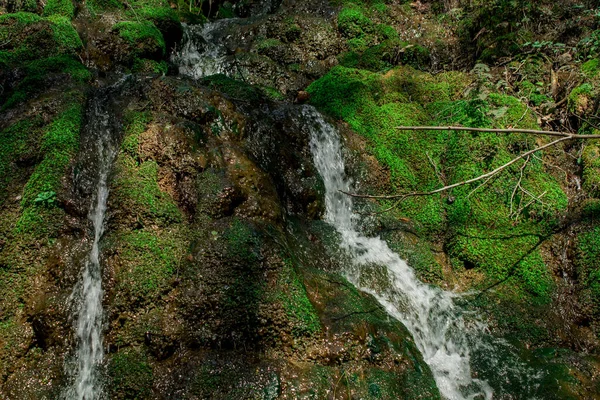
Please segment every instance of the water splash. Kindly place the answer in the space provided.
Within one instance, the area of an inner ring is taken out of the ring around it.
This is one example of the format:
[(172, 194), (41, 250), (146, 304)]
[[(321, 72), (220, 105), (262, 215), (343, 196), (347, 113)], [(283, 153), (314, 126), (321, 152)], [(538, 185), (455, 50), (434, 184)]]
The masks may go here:
[(92, 145), (96, 150), (95, 156), (97, 168), (97, 182), (92, 205), (88, 217), (92, 224), (93, 230), (93, 239), (91, 248), (83, 267), (82, 278), (74, 288), (71, 299), (76, 301), (78, 308), (75, 326), (77, 343), (76, 360), (73, 383), (63, 394), (63, 399), (94, 400), (102, 398), (103, 392), (99, 369), (103, 362), (104, 356), (102, 329), (104, 311), (102, 303), (103, 292), (102, 285), (102, 270), (100, 260), (100, 240), (104, 232), (104, 218), (106, 213), (109, 190), (108, 185), (109, 174), (118, 149), (115, 138), (115, 118), (109, 107), (110, 101), (109, 95), (111, 91), (120, 87), (127, 77), (123, 77), (121, 80), (90, 101), (87, 115), (88, 123), (86, 128), (94, 138)]
[(203, 25), (192, 25), (182, 24), (183, 30), (183, 37), (180, 50), (174, 52), (171, 58), (172, 62), (179, 67), (179, 74), (197, 79), (216, 74), (227, 74), (230, 69), (225, 47), (222, 43), (220, 36), (224, 29), (235, 19), (225, 19), (212, 22), (208, 22)]
[(420, 282), (411, 268), (378, 237), (366, 237), (356, 230), (357, 215), (353, 213), (352, 197), (340, 193), (351, 191), (351, 185), (345, 176), (345, 168), (340, 141), (335, 128), (326, 122), (314, 108), (306, 106), (301, 110), (311, 134), (310, 146), (316, 168), (322, 177), (325, 187), (326, 219), (340, 234), (342, 248), (352, 261), (345, 271), (348, 278), (356, 287), (373, 295), (386, 309), (388, 313), (403, 323), (411, 333), (424, 359), (431, 369), (441, 394), (449, 400), (480, 399), (491, 399), (494, 392), (487, 382), (473, 377), (470, 362), (471, 346), (469, 332), (478, 331), (482, 328), (476, 323), (467, 323), (459, 307), (453, 301), (458, 295)]

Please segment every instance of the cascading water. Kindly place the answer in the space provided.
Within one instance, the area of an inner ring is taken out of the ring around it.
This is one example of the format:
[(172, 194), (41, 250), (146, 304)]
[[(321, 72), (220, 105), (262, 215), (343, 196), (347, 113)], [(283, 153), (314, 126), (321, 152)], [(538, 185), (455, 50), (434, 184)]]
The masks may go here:
[[(322, 177), (325, 187), (326, 219), (340, 233), (342, 249), (351, 257), (351, 264), (345, 272), (349, 280), (358, 288), (373, 295), (386, 309), (388, 313), (403, 323), (412, 334), (416, 344), (433, 373), (440, 392), (448, 399), (492, 399), (493, 391), (487, 382), (474, 378), (470, 364), (469, 330), (479, 330), (478, 326), (469, 326), (461, 314), (461, 310), (454, 304), (454, 298), (459, 295), (420, 282), (412, 269), (378, 237), (366, 237), (356, 230), (357, 215), (353, 213), (352, 198), (339, 191), (349, 192), (351, 188), (350, 182), (346, 179), (340, 141), (336, 130), (312, 107), (304, 106), (302, 112), (311, 134), (310, 146), (316, 168)], [(375, 282), (365, 277), (367, 270), (380, 267), (387, 282), (382, 285), (380, 279)]]
[(221, 43), (219, 36), (227, 25), (231, 23), (235, 19), (224, 19), (212, 22), (208, 22), (203, 25), (192, 25), (182, 24), (184, 32), (181, 47), (178, 51), (174, 52), (171, 61), (178, 66), (180, 74), (196, 79), (211, 75), (222, 73), (226, 74), (230, 71), (230, 66), (227, 60), (225, 47)]
[(107, 207), (107, 201), (109, 192), (107, 183), (112, 164), (118, 149), (115, 138), (117, 124), (109, 106), (110, 102), (109, 96), (111, 91), (119, 88), (126, 79), (126, 76), (114, 85), (108, 88), (90, 101), (87, 113), (87, 124), (86, 129), (93, 138), (90, 146), (96, 149), (96, 154), (91, 158), (95, 159), (97, 178), (95, 192), (92, 198), (93, 202), (88, 216), (93, 228), (93, 238), (92, 245), (84, 265), (81, 279), (76, 286), (71, 297), (76, 303), (78, 308), (75, 326), (77, 344), (74, 382), (63, 394), (63, 399), (92, 400), (100, 399), (103, 395), (99, 367), (103, 363), (104, 354), (102, 334), (102, 325), (104, 312), (102, 302), (103, 293), (102, 284), (102, 270), (100, 260), (100, 240), (104, 231), (104, 219)]

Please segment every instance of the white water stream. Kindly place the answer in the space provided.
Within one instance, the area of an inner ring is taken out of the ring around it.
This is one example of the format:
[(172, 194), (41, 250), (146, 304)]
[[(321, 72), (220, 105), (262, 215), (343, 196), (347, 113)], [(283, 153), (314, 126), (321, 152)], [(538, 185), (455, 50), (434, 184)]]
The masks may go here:
[(235, 19), (224, 19), (206, 23), (202, 25), (192, 25), (182, 24), (183, 30), (183, 38), (181, 44), (181, 48), (174, 52), (170, 60), (179, 67), (179, 74), (188, 76), (194, 79), (198, 79), (215, 74), (227, 74), (229, 69), (229, 64), (226, 59), (226, 51), (218, 36), (226, 25), (230, 24)]
[(77, 343), (75, 379), (73, 384), (63, 393), (63, 398), (70, 400), (96, 400), (102, 398), (103, 394), (102, 382), (100, 378), (99, 367), (103, 363), (104, 354), (102, 334), (102, 325), (104, 312), (102, 302), (103, 293), (102, 284), (102, 270), (100, 262), (100, 248), (99, 243), (104, 231), (104, 219), (107, 207), (107, 202), (109, 191), (107, 183), (112, 164), (117, 152), (117, 147), (113, 142), (112, 133), (111, 116), (101, 100), (92, 103), (88, 116), (91, 122), (88, 128), (93, 130), (96, 142), (94, 146), (97, 150), (98, 166), (98, 177), (96, 191), (88, 217), (92, 223), (94, 236), (91, 249), (85, 262), (80, 282), (75, 286), (72, 296), (78, 305), (77, 319), (75, 325)]
[[(441, 394), (449, 400), (478, 399), (492, 399), (493, 391), (487, 382), (474, 378), (470, 363), (469, 331), (480, 330), (479, 326), (468, 326), (454, 300), (458, 295), (421, 282), (417, 278), (413, 270), (378, 237), (367, 237), (358, 232), (356, 225), (359, 219), (353, 212), (352, 198), (339, 191), (351, 192), (351, 185), (345, 175), (345, 167), (338, 133), (313, 107), (304, 106), (302, 112), (311, 134), (310, 145), (315, 164), (325, 184), (326, 220), (340, 233), (342, 249), (351, 257), (351, 263), (344, 272), (351, 283), (360, 289), (373, 295), (386, 309), (388, 313), (403, 323), (411, 333), (426, 362), (431, 369)], [(381, 278), (374, 280), (366, 275), (375, 268), (381, 268), (386, 281), (382, 285)]]

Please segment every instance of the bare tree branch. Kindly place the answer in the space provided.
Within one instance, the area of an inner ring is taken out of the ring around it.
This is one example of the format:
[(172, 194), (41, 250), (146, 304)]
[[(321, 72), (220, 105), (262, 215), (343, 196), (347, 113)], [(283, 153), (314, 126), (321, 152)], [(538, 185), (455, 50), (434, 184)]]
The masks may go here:
[(566, 132), (556, 131), (551, 131), (527, 129), (508, 128), (506, 129), (480, 128), (453, 126), (400, 126), (396, 129), (403, 130), (413, 130), (411, 131), (431, 130), (440, 131), (445, 130), (468, 131), (479, 132), (502, 133), (523, 133), (540, 135), (545, 136), (551, 136), (584, 139), (600, 139), (600, 134), (594, 134), (580, 135)]
[[(405, 199), (411, 197), (426, 196), (431, 195), (461, 186), (476, 182), (493, 176), (520, 160), (526, 158), (535, 153), (542, 150), (553, 146), (561, 142), (574, 139), (583, 138), (587, 136), (588, 140), (591, 137), (600, 139), (600, 135), (576, 135), (566, 133), (552, 132), (562, 137), (551, 142), (528, 151), (514, 158), (508, 162), (487, 173), (486, 173), (474, 178), (442, 187), (428, 192), (416, 192), (392, 195), (363, 195), (341, 191), (342, 193), (359, 198), (382, 199), (399, 199), (388, 211)], [(414, 127), (417, 128), (426, 128), (424, 127)], [(543, 133), (547, 131), (539, 131)], [(511, 132), (515, 132), (513, 129)], [(454, 129), (450, 127), (449, 129)]]

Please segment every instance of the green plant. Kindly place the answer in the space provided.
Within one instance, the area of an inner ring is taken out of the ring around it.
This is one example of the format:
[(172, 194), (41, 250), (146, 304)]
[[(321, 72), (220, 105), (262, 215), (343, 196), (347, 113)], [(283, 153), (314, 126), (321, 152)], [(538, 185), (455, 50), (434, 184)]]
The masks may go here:
[(52, 191), (46, 191), (48, 192), (43, 192), (38, 194), (34, 201), (33, 201), (35, 205), (42, 205), (47, 207), (54, 206), (56, 203), (56, 192)]

